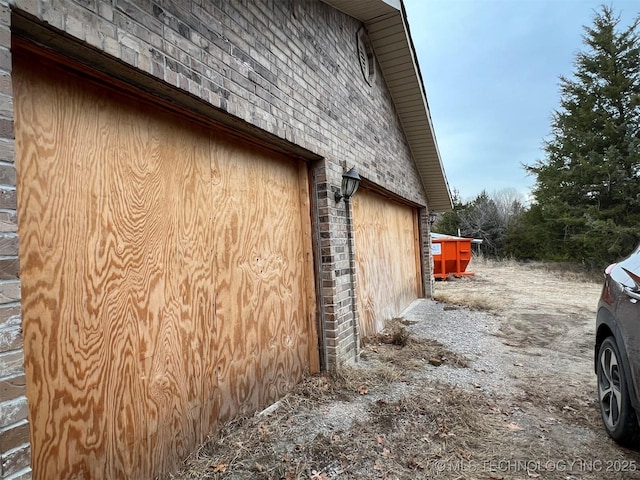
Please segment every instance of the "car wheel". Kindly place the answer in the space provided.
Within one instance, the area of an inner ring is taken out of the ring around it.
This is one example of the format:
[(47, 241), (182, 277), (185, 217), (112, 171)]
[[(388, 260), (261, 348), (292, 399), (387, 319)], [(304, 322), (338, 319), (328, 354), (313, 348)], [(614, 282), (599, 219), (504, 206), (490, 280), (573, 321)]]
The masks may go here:
[(608, 337), (601, 344), (598, 355), (597, 372), (599, 401), (602, 418), (606, 429), (609, 435), (620, 444), (627, 445), (637, 444), (638, 438), (638, 426), (636, 414), (630, 402), (628, 386), (628, 380), (625, 375), (625, 370), (622, 363), (624, 361), (619, 352), (614, 337)]

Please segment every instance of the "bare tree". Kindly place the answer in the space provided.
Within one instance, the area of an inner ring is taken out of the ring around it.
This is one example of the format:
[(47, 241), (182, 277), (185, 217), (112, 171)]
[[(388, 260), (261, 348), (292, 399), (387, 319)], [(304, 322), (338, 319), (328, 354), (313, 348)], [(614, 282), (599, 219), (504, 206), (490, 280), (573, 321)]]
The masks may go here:
[(525, 209), (522, 200), (522, 195), (515, 189), (509, 188), (494, 192), (491, 196), (485, 191), (481, 192), (474, 200), (460, 208), (457, 212), (459, 228), (461, 236), (483, 239), (481, 250), (486, 254), (492, 256), (502, 256), (509, 228), (518, 217)]

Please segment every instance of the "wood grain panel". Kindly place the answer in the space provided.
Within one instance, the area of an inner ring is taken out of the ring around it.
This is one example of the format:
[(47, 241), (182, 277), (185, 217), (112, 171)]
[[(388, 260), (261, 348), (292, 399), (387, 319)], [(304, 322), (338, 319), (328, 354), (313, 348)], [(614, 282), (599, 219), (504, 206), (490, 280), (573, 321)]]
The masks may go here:
[(308, 277), (311, 243), (302, 198), (298, 163), (218, 134), (213, 129), (186, 121), (137, 99), (126, 97), (48, 64), (31, 60), (19, 51), (14, 56), (19, 228), (25, 358), (34, 479), (151, 478), (168, 473), (202, 440), (219, 419), (264, 406), (286, 392), (316, 360), (309, 342), (316, 338), (310, 328), (312, 278)]
[[(297, 381), (308, 366), (309, 331), (307, 321), (307, 299), (304, 285), (307, 247), (299, 240), (303, 230), (297, 164), (283, 160), (271, 153), (267, 161), (255, 162), (256, 151), (243, 151), (227, 141), (218, 141), (214, 147), (212, 168), (214, 183), (212, 204), (213, 218), (219, 240), (214, 252), (217, 288), (215, 307), (217, 317), (230, 320), (220, 322), (218, 333), (218, 378), (222, 400), (221, 416), (225, 419), (235, 414), (238, 406), (243, 413), (253, 411), (281, 395)], [(242, 177), (243, 182), (233, 181)]]
[(353, 197), (352, 204), (356, 267), (357, 301), (361, 339), (371, 337), (384, 327), (384, 322), (399, 315), (410, 303), (421, 295), (421, 279), (418, 259), (419, 252), (415, 234), (416, 230), (417, 213), (414, 208), (387, 199), (369, 190), (362, 189)]

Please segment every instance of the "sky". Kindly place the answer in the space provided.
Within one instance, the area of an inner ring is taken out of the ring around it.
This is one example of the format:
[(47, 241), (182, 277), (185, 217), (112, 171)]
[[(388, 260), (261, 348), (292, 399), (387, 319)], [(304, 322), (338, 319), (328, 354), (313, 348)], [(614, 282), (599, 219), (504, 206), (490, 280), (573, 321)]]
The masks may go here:
[(549, 138), (551, 115), (559, 106), (559, 76), (572, 77), (576, 52), (586, 49), (582, 43), (583, 25), (591, 26), (595, 13), (604, 2), (620, 16), (620, 27), (628, 26), (640, 12), (640, 2), (636, 0), (614, 0), (607, 2), (592, 0), (404, 0), (412, 38), (417, 53), (440, 154), (451, 191), (457, 190), (463, 202), (470, 201), (485, 189), (490, 195), (506, 189), (515, 189), (527, 203), (535, 178), (527, 175), (521, 164), (533, 164), (544, 157), (542, 146), (545, 138)]

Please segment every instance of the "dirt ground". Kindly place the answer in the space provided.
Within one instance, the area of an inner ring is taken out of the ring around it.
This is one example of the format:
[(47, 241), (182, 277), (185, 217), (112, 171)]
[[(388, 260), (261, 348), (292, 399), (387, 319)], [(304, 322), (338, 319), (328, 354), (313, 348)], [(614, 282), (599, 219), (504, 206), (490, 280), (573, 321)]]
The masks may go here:
[(385, 334), (367, 341), (358, 364), (335, 377), (321, 375), (305, 379), (286, 397), (260, 414), (228, 422), (185, 462), (184, 469), (172, 479), (411, 479), (422, 478), (502, 480), (509, 479), (640, 479), (640, 453), (617, 446), (604, 432), (597, 408), (592, 346), (595, 311), (601, 283), (566, 269), (535, 263), (473, 261), (468, 269), (476, 275), (436, 283), (436, 301), (420, 299), (390, 324)]

